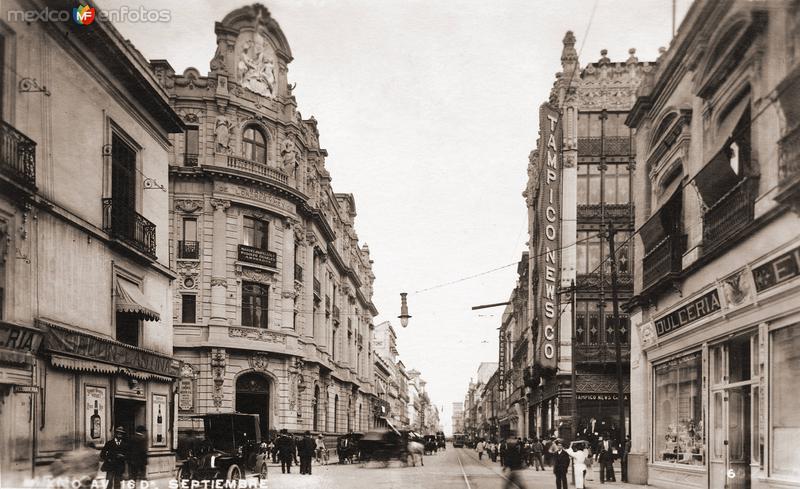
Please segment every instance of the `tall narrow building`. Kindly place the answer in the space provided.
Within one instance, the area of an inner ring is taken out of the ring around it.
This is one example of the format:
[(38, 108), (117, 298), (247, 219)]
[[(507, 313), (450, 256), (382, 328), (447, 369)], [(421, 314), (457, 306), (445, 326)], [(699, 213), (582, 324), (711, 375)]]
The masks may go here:
[[(630, 327), (627, 315), (621, 313), (619, 325), (613, 323), (611, 273), (607, 233), (609, 226), (615, 227), (619, 304), (631, 297), (633, 280), (631, 264), (634, 258), (629, 240), (633, 229), (633, 209), (630, 173), (633, 169), (634, 145), (630, 129), (624, 124), (635, 99), (635, 91), (651, 64), (639, 62), (632, 48), (626, 61), (612, 62), (604, 49), (598, 61), (580, 67), (573, 33), (566, 32), (561, 59), (562, 71), (558, 74), (549, 98), (540, 108), (540, 129), (537, 147), (530, 155), (529, 180), (524, 194), (529, 211), (530, 235), (529, 305), (533, 335), (528, 361), (532, 368), (528, 376), (529, 435), (556, 435), (568, 438), (580, 432), (589, 437), (617, 436), (621, 420), (619, 414), (615, 335), (620, 335), (624, 394), (627, 405)], [(576, 286), (575, 306), (573, 310), (569, 287)]]

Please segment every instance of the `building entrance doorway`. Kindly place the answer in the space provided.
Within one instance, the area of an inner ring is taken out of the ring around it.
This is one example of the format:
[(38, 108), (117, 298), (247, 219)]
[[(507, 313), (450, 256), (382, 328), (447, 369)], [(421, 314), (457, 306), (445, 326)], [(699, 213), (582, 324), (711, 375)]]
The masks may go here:
[(257, 373), (249, 373), (241, 376), (237, 379), (236, 386), (236, 401), (235, 408), (237, 412), (248, 414), (258, 414), (261, 434), (261, 439), (265, 441), (268, 437), (270, 415), (269, 417), (270, 395), (270, 383), (269, 379), (262, 375)]
[(146, 401), (115, 397), (114, 401), (113, 418), (114, 423), (109, 434), (106, 434), (109, 438), (113, 436), (113, 430), (117, 427), (121, 426), (125, 429), (127, 438), (132, 437), (137, 426), (146, 426)]
[(737, 489), (751, 489), (750, 465), (755, 447), (752, 442), (753, 438), (754, 414), (759, 394), (758, 375), (754, 375), (758, 367), (758, 334), (749, 334), (734, 338), (722, 344), (710, 348), (711, 387), (710, 440), (711, 447), (710, 460), (711, 465), (709, 487), (714, 488)]

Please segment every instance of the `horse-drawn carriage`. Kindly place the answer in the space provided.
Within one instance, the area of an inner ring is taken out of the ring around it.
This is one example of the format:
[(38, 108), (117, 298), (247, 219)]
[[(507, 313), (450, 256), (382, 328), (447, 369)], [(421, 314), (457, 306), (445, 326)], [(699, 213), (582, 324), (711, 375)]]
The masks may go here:
[(437, 452), (439, 447), (438, 441), (435, 435), (425, 435), (423, 444), (424, 448), (424, 454), (427, 455), (432, 454)]
[(351, 463), (360, 458), (360, 440), (364, 437), (364, 433), (351, 432), (337, 438), (337, 451), (338, 459), (340, 464)]
[(360, 441), (360, 458), (363, 463), (376, 462), (387, 464), (392, 461), (398, 461), (404, 464), (416, 464), (417, 460), (422, 464), (423, 448), (423, 438), (413, 431), (390, 429), (379, 431), (373, 431), (366, 433)]

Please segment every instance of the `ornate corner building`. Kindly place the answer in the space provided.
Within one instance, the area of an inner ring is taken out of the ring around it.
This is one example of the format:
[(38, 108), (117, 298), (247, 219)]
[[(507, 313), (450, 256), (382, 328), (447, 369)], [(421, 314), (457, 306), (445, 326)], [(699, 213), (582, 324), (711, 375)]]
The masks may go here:
[[(579, 433), (589, 437), (614, 435), (621, 422), (619, 418), (615, 334), (620, 336), (625, 398), (629, 393), (628, 379), (630, 324), (628, 316), (621, 312), (619, 324), (615, 324), (612, 309), (611, 262), (607, 231), (611, 224), (616, 231), (615, 248), (620, 305), (633, 295), (633, 257), (631, 239), (634, 215), (631, 174), (634, 170), (634, 140), (625, 120), (635, 100), (636, 90), (645, 74), (653, 70), (653, 63), (639, 62), (632, 48), (626, 61), (612, 63), (604, 49), (598, 61), (580, 67), (573, 34), (569, 31), (563, 40), (562, 71), (558, 73), (548, 101), (541, 105), (539, 142), (529, 158), (528, 179), (524, 196), (528, 207), (530, 228), (528, 299), (532, 335), (528, 355), (529, 372), (524, 372), (528, 411), (527, 434), (540, 436), (554, 434), (567, 438)], [(574, 282), (574, 309), (569, 292)], [(515, 352), (520, 345), (511, 345)]]
[(218, 47), (205, 77), (192, 67), (178, 75), (166, 61), (150, 61), (160, 83), (168, 90), (172, 104), (187, 126), (185, 134), (175, 137), (170, 162), (170, 264), (178, 273), (173, 298), (175, 356), (184, 363), (178, 396), (179, 425), (183, 434), (193, 431), (192, 414), (235, 411), (260, 414), (263, 435), (282, 428), (332, 433), (366, 429), (372, 425), (374, 407), (371, 332), (376, 309), (371, 300), (374, 277), (367, 245), (360, 246), (354, 227), (356, 209), (353, 195), (333, 192), (315, 119), (302, 119), (286, 76), (292, 53), (280, 27), (264, 6), (258, 4), (234, 10), (215, 26)]

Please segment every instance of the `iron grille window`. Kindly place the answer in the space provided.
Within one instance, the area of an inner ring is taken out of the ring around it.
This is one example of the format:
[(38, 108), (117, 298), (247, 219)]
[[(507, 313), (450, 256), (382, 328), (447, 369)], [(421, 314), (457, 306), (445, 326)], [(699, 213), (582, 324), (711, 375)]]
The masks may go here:
[(117, 312), (115, 318), (116, 340), (122, 343), (134, 346), (139, 346), (140, 330), (140, 320), (133, 314), (121, 312)]
[(243, 244), (255, 248), (265, 251), (268, 251), (268, 222), (249, 217), (244, 217), (244, 231)]
[(268, 328), (268, 287), (259, 283), (244, 282), (242, 286), (242, 305), (241, 309), (242, 319), (242, 324), (245, 326)]
[(196, 323), (196, 295), (190, 294), (182, 295), (182, 323), (191, 324)]

